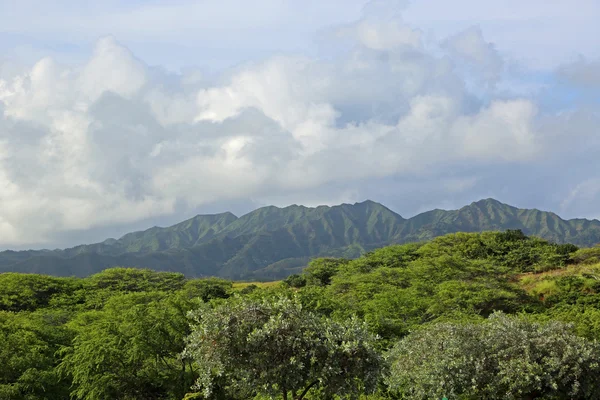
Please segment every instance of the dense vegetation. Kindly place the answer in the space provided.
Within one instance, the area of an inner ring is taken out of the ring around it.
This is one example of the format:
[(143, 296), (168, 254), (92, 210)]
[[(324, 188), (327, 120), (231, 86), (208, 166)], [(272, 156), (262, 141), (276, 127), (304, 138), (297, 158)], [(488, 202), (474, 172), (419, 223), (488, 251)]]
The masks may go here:
[(495, 398), (600, 399), (600, 282), (600, 247), (581, 249), (569, 244), (555, 244), (511, 230), (504, 232), (464, 233), (449, 234), (424, 243), (394, 245), (375, 250), (357, 259), (323, 258), (313, 260), (304, 271), (274, 285), (242, 284), (219, 279), (189, 279), (179, 273), (115, 267), (83, 279), (12, 273), (0, 274), (0, 399), (207, 399), (334, 399), (338, 398), (387, 399), (466, 399)]
[(214, 215), (201, 215), (167, 228), (152, 228), (142, 232), (130, 233), (117, 240), (109, 239), (101, 243), (79, 246), (64, 250), (44, 251), (0, 252), (0, 271), (38, 273), (59, 276), (87, 276), (113, 266), (142, 267), (164, 271), (181, 272), (188, 277), (217, 276), (230, 279), (281, 279), (298, 272), (314, 257), (334, 257), (355, 258), (371, 250), (387, 245), (428, 240), (448, 233), (516, 229), (558, 243), (573, 243), (580, 246), (588, 247), (600, 242), (600, 221), (579, 219), (565, 221), (553, 213), (515, 208), (488, 198), (454, 211), (434, 210), (406, 219), (377, 203), (370, 201), (331, 207), (323, 206), (312, 208), (294, 205), (285, 208), (269, 207), (260, 208), (239, 218), (230, 213)]

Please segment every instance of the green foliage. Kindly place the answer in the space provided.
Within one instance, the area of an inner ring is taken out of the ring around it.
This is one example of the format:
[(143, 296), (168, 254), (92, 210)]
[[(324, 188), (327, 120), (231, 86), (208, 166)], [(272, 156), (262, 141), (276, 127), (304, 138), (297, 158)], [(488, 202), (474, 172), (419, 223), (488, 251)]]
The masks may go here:
[(380, 266), (386, 266), (392, 268), (406, 267), (409, 262), (416, 260), (419, 256), (418, 252), (422, 245), (418, 243), (414, 244), (410, 244), (390, 246), (375, 250), (364, 255), (365, 256), (349, 262), (347, 261), (342, 264), (342, 269), (346, 274), (351, 273), (367, 273)]
[(232, 282), (226, 280), (215, 278), (208, 278), (206, 279), (198, 279), (188, 280), (183, 286), (181, 290), (182, 295), (188, 299), (199, 298), (203, 301), (206, 302), (212, 299), (224, 298), (228, 298), (232, 289)]
[(71, 346), (63, 348), (60, 369), (64, 375), (72, 378), (75, 388), (71, 395), (77, 399), (96, 400), (112, 398), (129, 399), (171, 399), (182, 398), (193, 381), (190, 364), (178, 357), (183, 350), (183, 338), (190, 333), (185, 313), (192, 306), (181, 299), (156, 292), (122, 294), (112, 297), (101, 311), (92, 311), (81, 314), (70, 324), (77, 333)]
[(85, 281), (87, 288), (96, 289), (104, 289), (116, 292), (133, 292), (156, 291), (171, 291), (181, 289), (186, 282), (184, 275), (180, 273), (164, 272), (158, 272), (147, 269), (129, 268), (111, 268), (91, 276)]
[(306, 282), (309, 285), (325, 286), (330, 284), (332, 278), (338, 271), (341, 266), (348, 263), (349, 260), (332, 258), (320, 258), (311, 261), (308, 266), (304, 269), (303, 274), (305, 276)]
[(216, 279), (186, 280), (182, 274), (153, 272), (149, 270), (117, 268), (84, 279), (70, 278), (57, 278), (39, 275), (0, 274), (0, 303), (5, 311), (0, 311), (0, 399), (61, 399), (70, 397), (86, 399), (127, 398), (148, 398), (181, 399), (195, 380), (189, 362), (178, 357), (184, 347), (184, 339), (190, 332), (187, 313), (201, 302), (229, 296), (233, 282)]
[[(486, 318), (498, 311), (523, 316), (524, 321), (505, 324), (515, 327), (522, 347), (489, 347), (510, 355), (510, 369), (527, 368), (525, 376), (539, 376), (540, 364), (549, 372), (541, 381), (545, 388), (555, 381), (554, 398), (566, 398), (562, 388), (572, 388), (572, 377), (578, 369), (560, 349), (581, 349), (582, 363), (588, 361), (590, 343), (573, 344), (571, 331), (541, 328), (557, 325), (553, 321), (573, 323), (573, 333), (590, 340), (600, 340), (600, 264), (593, 264), (595, 250), (578, 250), (575, 246), (553, 244), (514, 229), (506, 232), (454, 233), (427, 242), (395, 245), (373, 250), (353, 260), (328, 257), (312, 260), (304, 271), (281, 282), (233, 283), (219, 278), (187, 279), (182, 273), (156, 272), (149, 269), (115, 268), (84, 278), (58, 278), (40, 275), (0, 274), (0, 399), (158, 399), (207, 398), (203, 392), (190, 393), (195, 382), (204, 390), (212, 389), (211, 399), (252, 399), (282, 398), (285, 385), (288, 399), (299, 399), (308, 387), (305, 399), (322, 400), (345, 397), (376, 400), (415, 395), (396, 385), (394, 394), (386, 392), (381, 355), (402, 340), (431, 334), (441, 326), (452, 326), (454, 333), (466, 329), (474, 338), (472, 349), (460, 347), (445, 359), (450, 366), (476, 359), (472, 352), (485, 351), (480, 342), (488, 339)], [(322, 230), (310, 210), (299, 207), (292, 210), (266, 210), (230, 232), (245, 232), (250, 236), (255, 222), (270, 221), (263, 228), (285, 229), (274, 236), (259, 234), (261, 240), (273, 241), (285, 253), (293, 224), (307, 224), (321, 241), (335, 234), (335, 220), (325, 207), (314, 214), (328, 219), (328, 230)], [(343, 208), (354, 219), (364, 218), (369, 237), (383, 239), (392, 225), (379, 224), (380, 217), (389, 222), (389, 214), (371, 204)], [(484, 378), (471, 385), (464, 398), (505, 398), (484, 393), (512, 382), (524, 393), (531, 388), (506, 371), (504, 381), (487, 384)], [(188, 266), (216, 257), (212, 245), (186, 254)], [(564, 360), (564, 379), (557, 383), (552, 376), (556, 359)], [(247, 243), (233, 236), (222, 242), (223, 253)], [(530, 359), (530, 349), (551, 355)], [(234, 271), (242, 264), (229, 263), (223, 268)], [(420, 342), (405, 350), (418, 354)], [(546, 341), (557, 349), (555, 353), (547, 353)], [(528, 320), (543, 324), (529, 330)], [(556, 332), (564, 332), (564, 343), (556, 339)], [(261, 260), (264, 254), (255, 251), (254, 260)], [(580, 390), (589, 386), (582, 377)], [(153, 253), (154, 260), (169, 261)], [(343, 234), (347, 241), (357, 233)], [(294, 218), (281, 220), (290, 211)], [(596, 369), (591, 365), (580, 376)], [(191, 309), (195, 320), (186, 318)], [(427, 359), (425, 365), (439, 365)]]
[(286, 279), (282, 282), (289, 287), (296, 288), (300, 288), (306, 286), (306, 278), (303, 276), (297, 274), (293, 274), (286, 278)]
[(498, 272), (523, 272), (542, 271), (566, 265), (570, 259), (570, 253), (578, 249), (574, 246), (551, 244), (544, 240), (538, 238), (525, 236), (520, 230), (508, 230), (504, 232), (485, 232), (480, 234), (466, 233), (451, 234), (437, 238), (424, 245), (418, 252), (423, 256), (438, 256), (445, 254), (459, 255), (471, 259), (484, 259), (494, 263), (499, 267)]
[(565, 305), (581, 304), (595, 307), (600, 306), (600, 265), (587, 266), (586, 264), (582, 265), (554, 271), (545, 275), (535, 276), (523, 278), (522, 283), (528, 286), (531, 293), (540, 298), (549, 307), (554, 307)]
[(557, 399), (571, 398), (594, 399), (600, 398), (600, 383), (597, 378), (600, 368), (600, 348), (597, 343), (575, 336), (567, 326), (556, 322), (544, 324), (534, 323), (496, 313), (482, 324), (437, 324), (411, 334), (397, 344), (387, 356), (391, 363), (390, 375), (386, 378), (390, 389), (403, 395), (403, 398), (424, 399), (447, 397), (468, 399), (489, 398), (520, 399), (538, 398)]
[(13, 313), (0, 310), (0, 398), (8, 400), (20, 400), (49, 399), (68, 398), (70, 381), (61, 379), (56, 367), (60, 359), (55, 355), (58, 349), (69, 344), (72, 338), (72, 333), (63, 326), (66, 316), (62, 311), (44, 311)]
[(600, 309), (581, 304), (571, 305), (567, 305), (563, 304), (548, 311), (545, 315), (541, 315), (539, 318), (543, 320), (555, 320), (565, 322), (573, 325), (573, 330), (578, 335), (593, 340), (600, 341)]
[(39, 308), (48, 306), (52, 299), (62, 295), (66, 295), (73, 292), (79, 286), (76, 280), (68, 278), (60, 278), (31, 274), (5, 273), (0, 275), (0, 310), (11, 311), (31, 311)]
[[(424, 244), (410, 244), (391, 246), (373, 251), (358, 259), (344, 262), (335, 270), (324, 296), (329, 296), (335, 304), (332, 313), (333, 317), (344, 318), (356, 315), (364, 319), (374, 331), (383, 337), (382, 344), (387, 345), (423, 324), (457, 315), (485, 317), (498, 310), (513, 313), (522, 311), (538, 312), (544, 309), (538, 298), (512, 283), (516, 276), (531, 270), (563, 267), (569, 255), (570, 248), (554, 245), (540, 239), (526, 237), (519, 231), (508, 232), (460, 233), (443, 236)], [(319, 260), (314, 260), (315, 265), (321, 265)]]
[(83, 307), (86, 309), (101, 309), (109, 299), (118, 294), (138, 292), (138, 293), (158, 291), (163, 292), (171, 292), (183, 289), (186, 282), (184, 275), (179, 273), (161, 272), (153, 271), (149, 269), (123, 268), (118, 267), (105, 270), (99, 273), (82, 280), (82, 287), (80, 291), (75, 293), (78, 298), (83, 298)]
[(581, 264), (595, 264), (600, 263), (600, 246), (595, 246), (597, 247), (579, 249), (571, 255), (571, 259), (574, 263)]
[(252, 293), (254, 291), (259, 288), (258, 286), (254, 284), (251, 284), (247, 286), (240, 290), (240, 293), (244, 295)]
[(192, 314), (195, 324), (188, 340), (185, 355), (195, 360), (200, 375), (196, 386), (208, 397), (221, 390), (236, 398), (250, 398), (259, 393), (274, 396), (280, 395), (286, 400), (289, 393), (294, 400), (301, 400), (312, 390), (318, 390), (329, 398), (336, 394), (346, 398), (357, 398), (359, 394), (374, 391), (379, 377), (382, 364), (381, 357), (374, 347), (374, 337), (355, 319), (342, 324), (321, 318), (305, 310), (295, 297), (280, 297), (275, 300), (259, 301), (241, 298), (237, 298), (213, 307), (206, 305)]

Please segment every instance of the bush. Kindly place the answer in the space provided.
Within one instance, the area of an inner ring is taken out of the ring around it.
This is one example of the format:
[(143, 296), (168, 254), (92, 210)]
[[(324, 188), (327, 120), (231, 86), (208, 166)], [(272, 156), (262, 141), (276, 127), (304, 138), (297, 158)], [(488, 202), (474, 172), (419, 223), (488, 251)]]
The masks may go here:
[(596, 246), (598, 247), (580, 249), (571, 255), (570, 259), (575, 263), (582, 264), (593, 264), (600, 263), (600, 246)]
[(445, 397), (462, 398), (526, 399), (541, 398), (565, 399), (569, 398), (600, 399), (600, 381), (596, 378), (600, 372), (600, 348), (596, 342), (591, 342), (572, 333), (570, 326), (557, 322), (542, 324), (507, 316), (501, 313), (495, 313), (483, 324), (437, 324), (411, 334), (397, 344), (389, 353), (388, 358), (391, 362), (391, 372), (387, 380), (391, 389), (409, 399), (424, 399)]
[(288, 287), (299, 288), (306, 286), (306, 278), (300, 275), (294, 274), (292, 275), (291, 275), (283, 281)]

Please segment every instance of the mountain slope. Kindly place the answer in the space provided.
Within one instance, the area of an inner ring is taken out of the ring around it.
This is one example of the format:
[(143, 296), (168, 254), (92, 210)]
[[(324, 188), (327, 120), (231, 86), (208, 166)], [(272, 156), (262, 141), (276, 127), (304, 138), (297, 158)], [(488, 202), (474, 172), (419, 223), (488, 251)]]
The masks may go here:
[(219, 233), (234, 237), (249, 234), (273, 231), (299, 225), (309, 226), (312, 221), (318, 221), (322, 228), (332, 234), (339, 234), (338, 229), (342, 229), (344, 239), (337, 237), (341, 241), (350, 240), (359, 236), (365, 240), (374, 240), (378, 238), (384, 240), (392, 234), (396, 233), (393, 229), (405, 220), (402, 217), (378, 203), (367, 200), (361, 203), (349, 204), (344, 204), (332, 207), (322, 206), (311, 208), (296, 205), (280, 208), (272, 206), (260, 208), (241, 217), (229, 225)]
[(176, 249), (188, 248), (212, 239), (215, 235), (237, 219), (232, 213), (227, 212), (222, 214), (206, 215), (199, 215), (175, 225), (166, 228), (156, 227), (143, 231), (129, 233), (117, 240), (108, 239), (100, 243), (89, 245), (83, 245), (61, 251), (57, 255), (69, 257), (92, 252), (105, 255), (118, 255), (128, 253), (146, 253)]
[(238, 218), (232, 214), (200, 215), (167, 228), (154, 227), (145, 231), (127, 234), (117, 240), (110, 239), (100, 243), (78, 246), (67, 250), (15, 252), (0, 252), (0, 271), (11, 271), (84, 276), (112, 266), (146, 267), (158, 270), (178, 271), (190, 276), (204, 276), (211, 275), (237, 279), (280, 278), (297, 271), (311, 258), (318, 256), (356, 257), (367, 251), (390, 244), (427, 240), (444, 234), (462, 231), (470, 232), (490, 230), (521, 229), (524, 233), (560, 243), (570, 242), (582, 246), (591, 246), (600, 241), (600, 221), (579, 219), (563, 220), (554, 213), (516, 208), (491, 199), (485, 199), (456, 210), (432, 210), (406, 220), (382, 205), (371, 201), (313, 208), (295, 205), (283, 208), (263, 207)]
[(571, 243), (581, 246), (591, 246), (600, 242), (600, 221), (580, 219), (564, 220), (554, 213), (542, 211), (535, 209), (521, 209), (505, 204), (493, 199), (485, 199), (473, 203), (458, 210), (433, 210), (418, 215), (408, 220), (408, 224), (404, 227), (399, 238), (402, 241), (426, 240), (449, 233), (462, 231), (469, 232), (492, 230), (520, 229), (526, 234), (540, 237), (558, 243)]

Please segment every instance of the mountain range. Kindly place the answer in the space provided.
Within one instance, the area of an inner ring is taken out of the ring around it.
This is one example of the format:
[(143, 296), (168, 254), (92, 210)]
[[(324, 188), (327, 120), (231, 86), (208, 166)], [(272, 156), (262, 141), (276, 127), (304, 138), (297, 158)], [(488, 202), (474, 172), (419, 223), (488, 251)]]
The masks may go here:
[(571, 243), (584, 247), (592, 246), (600, 242), (600, 221), (581, 219), (564, 220), (554, 213), (530, 209), (519, 209), (492, 199), (484, 199), (456, 210), (432, 210), (407, 219), (374, 201), (312, 208), (294, 205), (283, 208), (271, 206), (260, 208), (239, 218), (229, 212), (211, 215), (200, 215), (166, 228), (154, 227), (144, 231), (129, 233), (118, 239), (108, 239), (103, 242), (59, 250), (0, 251), (0, 272), (25, 272), (64, 276), (86, 276), (114, 266), (143, 267), (157, 270), (182, 272), (188, 276), (215, 276), (233, 279), (279, 279), (301, 270), (311, 258), (326, 256), (353, 258), (375, 248), (391, 244), (422, 241), (453, 232), (473, 232), (493, 230), (520, 229), (526, 234), (540, 237), (558, 243)]

